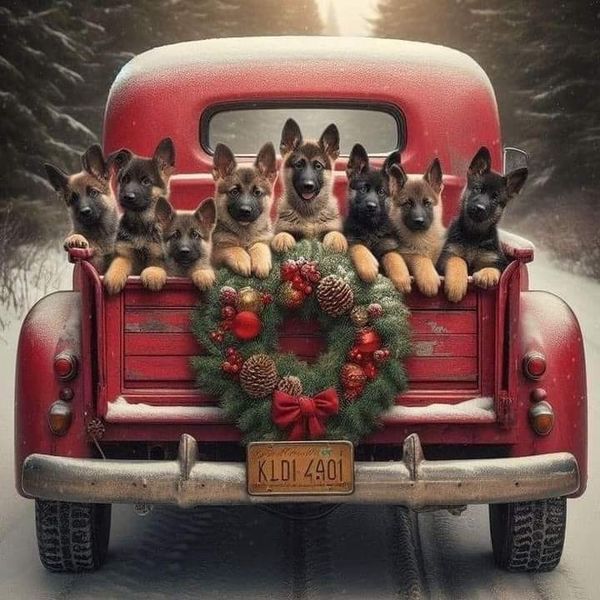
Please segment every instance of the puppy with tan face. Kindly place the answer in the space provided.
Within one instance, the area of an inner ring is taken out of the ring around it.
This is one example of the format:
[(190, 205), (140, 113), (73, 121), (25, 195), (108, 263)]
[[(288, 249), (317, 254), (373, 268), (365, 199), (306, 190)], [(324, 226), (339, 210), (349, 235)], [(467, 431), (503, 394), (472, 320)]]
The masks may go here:
[(155, 209), (160, 198), (169, 199), (169, 181), (175, 167), (175, 150), (171, 138), (166, 138), (160, 141), (151, 157), (143, 157), (137, 156), (127, 149), (122, 149), (109, 156), (109, 164), (116, 166), (116, 175), (118, 190), (118, 201), (124, 211), (120, 221), (115, 246), (115, 256), (104, 278), (104, 284), (108, 292), (112, 294), (119, 293), (125, 286), (129, 275), (139, 275), (144, 286), (155, 291), (160, 290), (166, 281), (165, 258), (163, 249), (161, 225), (157, 218)]
[(266, 278), (270, 273), (272, 262), (269, 244), (273, 236), (272, 225), (270, 214), (277, 171), (275, 150), (273, 144), (269, 142), (262, 146), (253, 165), (238, 165), (231, 150), (225, 144), (217, 144), (213, 158), (213, 176), (215, 180), (215, 199), (217, 211), (217, 222), (213, 237), (213, 263), (217, 266), (225, 265), (238, 274)]
[(322, 241), (325, 246), (337, 252), (345, 252), (349, 246), (342, 232), (342, 220), (339, 213), (337, 201), (332, 192), (333, 180), (333, 169), (339, 153), (339, 132), (335, 125), (331, 124), (326, 128), (318, 141), (304, 141), (298, 124), (292, 119), (288, 119), (283, 127), (280, 148), (282, 158), (283, 196), (279, 207), (272, 247), (277, 252), (289, 251), (299, 239), (317, 239)]
[(386, 273), (398, 289), (406, 293), (411, 290), (410, 275), (413, 275), (417, 287), (425, 296), (434, 296), (439, 292), (440, 278), (435, 267), (443, 246), (445, 235), (445, 229), (442, 223), (442, 169), (439, 161), (436, 157), (432, 162), (423, 176), (408, 175), (399, 164), (390, 165), (388, 170), (391, 199), (390, 218), (400, 242), (398, 252), (391, 252), (384, 256), (382, 261)]
[(72, 228), (64, 243), (65, 249), (74, 248), (91, 248), (94, 252), (91, 262), (100, 273), (104, 273), (110, 262), (113, 250), (119, 218), (117, 204), (109, 186), (109, 171), (100, 146), (96, 144), (89, 147), (81, 158), (82, 170), (70, 176), (51, 164), (44, 164), (48, 179), (52, 186), (68, 207)]
[(195, 211), (176, 211), (166, 199), (162, 198), (157, 203), (156, 212), (158, 220), (162, 223), (163, 243), (165, 247), (167, 271), (168, 276), (189, 277), (200, 290), (209, 289), (214, 284), (215, 274), (211, 264), (212, 242), (212, 234), (216, 221), (216, 207), (213, 199), (209, 198), (200, 203)]

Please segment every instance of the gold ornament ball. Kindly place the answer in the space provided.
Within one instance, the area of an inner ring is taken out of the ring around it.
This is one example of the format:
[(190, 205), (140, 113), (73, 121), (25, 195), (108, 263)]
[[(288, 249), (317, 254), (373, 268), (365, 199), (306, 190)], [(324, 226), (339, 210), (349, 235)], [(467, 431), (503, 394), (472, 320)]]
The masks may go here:
[(238, 293), (236, 304), (236, 307), (239, 312), (248, 311), (256, 313), (260, 313), (263, 307), (263, 303), (261, 294), (258, 291), (251, 287), (243, 287)]
[(354, 325), (361, 328), (368, 324), (369, 320), (369, 313), (367, 307), (363, 306), (356, 306), (351, 310), (350, 317)]

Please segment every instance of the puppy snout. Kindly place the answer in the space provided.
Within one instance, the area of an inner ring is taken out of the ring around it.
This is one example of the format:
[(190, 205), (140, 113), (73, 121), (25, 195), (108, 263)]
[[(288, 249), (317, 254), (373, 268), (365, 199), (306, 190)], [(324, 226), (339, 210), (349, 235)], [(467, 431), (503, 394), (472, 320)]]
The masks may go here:
[(92, 213), (92, 209), (89, 207), (82, 207), (79, 212), (82, 217), (89, 217)]
[(314, 192), (316, 188), (316, 184), (312, 181), (305, 181), (302, 187), (304, 192), (309, 193), (310, 193)]
[(239, 206), (239, 211), (241, 215), (245, 215), (247, 216), (251, 214), (252, 212), (252, 207), (249, 205), (243, 205)]
[(128, 192), (123, 194), (123, 198), (130, 201), (134, 201), (136, 198), (136, 194), (133, 192)]
[(413, 222), (413, 223), (417, 225), (421, 225), (424, 224), (425, 220), (423, 216), (417, 216), (412, 218)]
[(366, 208), (369, 213), (373, 213), (376, 212), (377, 208), (377, 203), (373, 201), (370, 201), (366, 203)]
[(476, 212), (481, 213), (485, 213), (486, 209), (485, 205), (478, 203), (479, 204), (475, 204), (474, 208)]
[(180, 247), (178, 253), (182, 256), (187, 256), (189, 255), (191, 251), (189, 247), (185, 246), (181, 246), (183, 247)]

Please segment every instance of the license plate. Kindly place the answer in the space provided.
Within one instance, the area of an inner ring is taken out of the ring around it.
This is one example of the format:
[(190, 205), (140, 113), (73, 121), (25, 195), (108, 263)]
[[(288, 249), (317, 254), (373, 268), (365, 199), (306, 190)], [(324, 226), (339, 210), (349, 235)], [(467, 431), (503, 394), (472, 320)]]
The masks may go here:
[(284, 495), (327, 494), (349, 494), (353, 492), (354, 482), (353, 444), (348, 441), (316, 442), (255, 442), (248, 445), (247, 452), (247, 476), (248, 494), (253, 495)]

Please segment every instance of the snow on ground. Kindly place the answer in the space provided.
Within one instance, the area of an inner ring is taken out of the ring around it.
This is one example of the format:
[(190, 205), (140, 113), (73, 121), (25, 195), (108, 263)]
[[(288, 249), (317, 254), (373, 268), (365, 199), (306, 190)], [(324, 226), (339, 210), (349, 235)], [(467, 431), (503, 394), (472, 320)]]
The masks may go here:
[[(87, 575), (60, 575), (47, 573), (39, 563), (35, 541), (33, 503), (19, 498), (14, 490), (12, 459), (13, 429), (13, 372), (19, 323), (13, 322), (3, 334), (9, 343), (0, 343), (0, 389), (4, 392), (0, 409), (0, 552), (0, 597), (14, 599), (147, 598), (400, 598), (494, 598), (595, 599), (600, 578), (596, 548), (600, 533), (600, 484), (597, 479), (600, 450), (599, 438), (590, 435), (590, 483), (585, 497), (569, 502), (569, 522), (564, 558), (556, 572), (529, 576), (504, 573), (493, 568), (486, 507), (471, 507), (459, 518), (443, 512), (417, 515), (392, 507), (341, 507), (325, 519), (303, 522), (285, 520), (254, 507), (224, 508), (214, 507), (186, 512), (171, 508), (155, 508), (146, 518), (137, 517), (130, 506), (114, 507), (110, 558), (102, 571)], [(541, 256), (532, 267), (531, 287), (552, 290), (567, 300), (581, 320), (586, 345), (589, 387), (590, 429), (597, 432), (599, 375), (596, 367), (600, 359), (600, 284), (558, 270)]]

